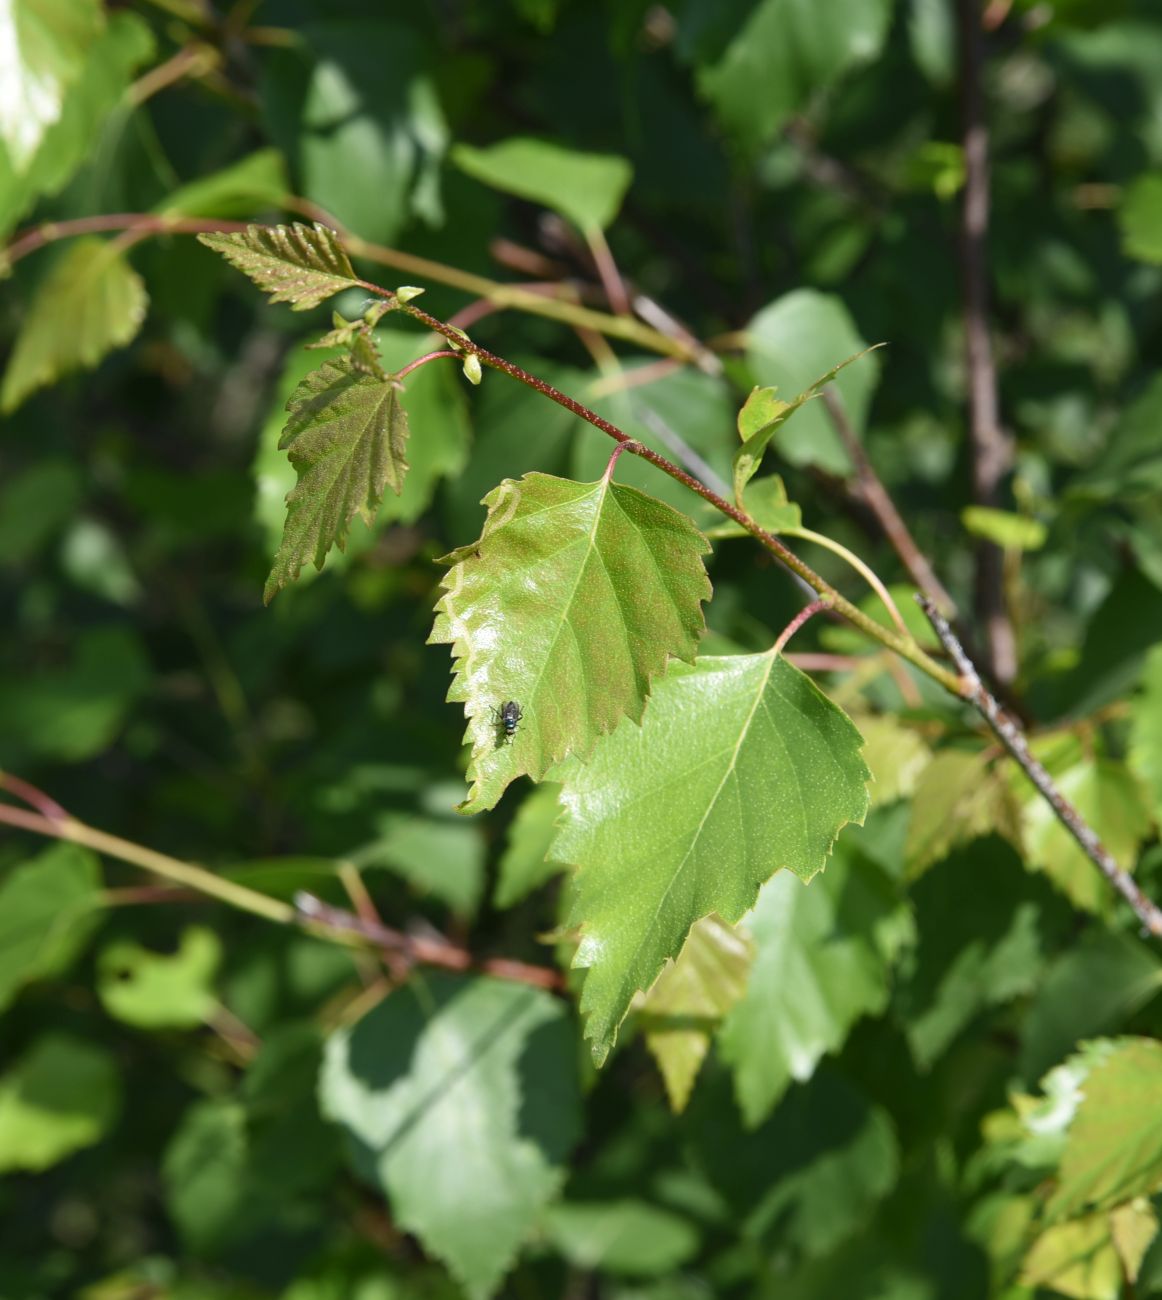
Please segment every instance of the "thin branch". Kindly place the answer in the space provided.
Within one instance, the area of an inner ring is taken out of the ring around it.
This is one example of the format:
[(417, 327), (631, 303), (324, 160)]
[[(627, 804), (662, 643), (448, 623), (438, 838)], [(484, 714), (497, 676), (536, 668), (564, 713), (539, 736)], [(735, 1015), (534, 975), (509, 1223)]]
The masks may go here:
[(1122, 869), (1072, 803), (1065, 798), (1041, 763), (1031, 754), (1024, 734), (1018, 725), (1004, 713), (997, 701), (984, 685), (976, 669), (948, 624), (930, 600), (917, 594), (917, 600), (960, 673), (960, 695), (977, 710), (1087, 856), (1130, 905), (1148, 933), (1162, 939), (1162, 909), (1147, 897), (1130, 875)]
[(29, 782), (10, 773), (0, 771), (0, 789), (6, 789), (42, 816), (51, 821), (63, 823), (69, 821), (69, 814), (55, 799)]
[(875, 517), (889, 542), (917, 587), (949, 617), (955, 617), (957, 607), (919, 547), (874, 468), (861, 442), (855, 433), (839, 395), (831, 385), (820, 394), (833, 425), (843, 442), (855, 470), (858, 493)]
[[(464, 350), (474, 353), (482, 363), (530, 387), (602, 431), (619, 443), (633, 444), (626, 449), (652, 464), (709, 502), (719, 511), (739, 524), (762, 545), (829, 602), (835, 611), (874, 640), (894, 651), (947, 689), (957, 693), (957, 677), (929, 656), (911, 637), (881, 625), (845, 598), (829, 583), (771, 533), (764, 529), (747, 513), (658, 453), (634, 440), (620, 428), (560, 390), (460, 334), (452, 327), (418, 307), (414, 302), (397, 304), (400, 309)], [(367, 288), (394, 300), (393, 292), (363, 281)]]
[(564, 977), (557, 970), (505, 958), (476, 958), (466, 949), (443, 939), (433, 939), (407, 934), (369, 918), (329, 905), (311, 894), (301, 891), (294, 896), (295, 909), (301, 923), (311, 928), (317, 927), (334, 932), (350, 934), (392, 955), (405, 958), (408, 962), (461, 971), (474, 970), (501, 978), (559, 992), (565, 989)]
[[(996, 372), (989, 333), (986, 246), (990, 207), (989, 146), (982, 87), (983, 44), (979, 0), (956, 0), (960, 33), (960, 72), (965, 180), (961, 213), (960, 248), (974, 498), (979, 505), (994, 507), (999, 503), (999, 486), (1012, 461), (1012, 442), (1000, 425)], [(1004, 597), (1001, 550), (995, 544), (981, 539), (976, 548), (975, 606), (977, 618), (986, 630), (992, 669), (998, 681), (1006, 685), (1014, 679), (1017, 667), (1016, 644)]]
[(0, 252), (0, 265), (9, 266), (52, 242), (87, 234), (121, 231), (132, 232), (140, 238), (156, 235), (206, 233), (232, 233), (245, 231), (248, 223), (218, 219), (189, 218), (171, 215), (121, 212), (60, 221), (45, 222), (20, 234)]
[(830, 602), (824, 599), (817, 599), (801, 609), (779, 635), (774, 645), (774, 654), (780, 654), (793, 635), (816, 614), (828, 609)]
[(162, 877), (243, 910), (283, 924), (293, 923), (294, 911), (289, 904), (226, 879), (204, 868), (177, 859), (91, 827), (70, 817), (62, 821), (0, 803), (0, 824), (5, 824), (43, 836), (75, 843), (142, 868)]

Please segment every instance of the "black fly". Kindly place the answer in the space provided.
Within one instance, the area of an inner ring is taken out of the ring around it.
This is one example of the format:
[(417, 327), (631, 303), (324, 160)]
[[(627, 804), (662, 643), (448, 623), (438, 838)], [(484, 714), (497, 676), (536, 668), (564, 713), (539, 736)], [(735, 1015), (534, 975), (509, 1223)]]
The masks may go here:
[(517, 731), (518, 725), (523, 717), (523, 712), (519, 704), (514, 700), (510, 700), (503, 703), (498, 711), (494, 707), (492, 711), (498, 726), (503, 728), (506, 741), (510, 741)]

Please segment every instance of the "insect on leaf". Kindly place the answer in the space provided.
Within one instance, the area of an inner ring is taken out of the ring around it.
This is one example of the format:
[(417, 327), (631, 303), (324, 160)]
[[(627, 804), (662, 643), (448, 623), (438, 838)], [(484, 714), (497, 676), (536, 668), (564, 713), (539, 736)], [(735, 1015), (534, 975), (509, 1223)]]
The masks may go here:
[[(652, 683), (671, 657), (692, 661), (704, 626), (701, 604), (711, 593), (701, 556), (708, 549), (704, 538), (681, 512), (637, 490), (603, 479), (585, 484), (533, 472), (518, 481), (506, 480), (484, 499), (490, 510), (480, 540), (453, 553), (430, 642), (453, 645), (455, 677), (448, 699), (464, 702), (473, 750), (468, 771), (473, 785), (462, 811), (492, 808), (510, 782), (525, 773), (540, 781), (551, 764), (571, 753), (586, 754), (600, 735), (613, 729), (624, 715), (640, 721)], [(517, 701), (523, 716), (509, 737), (496, 715), (506, 701)]]
[(357, 283), (355, 272), (335, 233), (318, 223), (312, 228), (295, 223), (289, 226), (268, 227), (253, 225), (238, 233), (205, 233), (198, 236), (199, 241), (217, 252), (269, 294), (272, 303), (287, 302), (297, 312), (318, 306), (329, 297)]
[(839, 830), (848, 822), (862, 822), (868, 807), (868, 770), (860, 755), (861, 737), (849, 718), (804, 675), (774, 651), (755, 655), (699, 658), (694, 667), (675, 662), (656, 685), (641, 727), (621, 727), (583, 763), (571, 760), (552, 773), (563, 785), (564, 820), (550, 856), (578, 867), (569, 924), (581, 927), (575, 966), (588, 968), (581, 1004), (595, 1060), (603, 1060), (637, 991), (649, 988), (667, 959), (677, 957), (694, 922), (712, 913), (733, 925), (753, 906), (760, 885), (784, 866), (805, 881), (822, 869)]
[(291, 416), (279, 442), (298, 474), (298, 482), (287, 498), (287, 515), (283, 537), (263, 594), (266, 601), (297, 578), (303, 564), (311, 562), (320, 570), (333, 543), (344, 548), (349, 524), (357, 513), (370, 525), (387, 486), (400, 493), (407, 468), (405, 453), (409, 430), (398, 381), (360, 370), (350, 355), (328, 361), (301, 381), (286, 404)]

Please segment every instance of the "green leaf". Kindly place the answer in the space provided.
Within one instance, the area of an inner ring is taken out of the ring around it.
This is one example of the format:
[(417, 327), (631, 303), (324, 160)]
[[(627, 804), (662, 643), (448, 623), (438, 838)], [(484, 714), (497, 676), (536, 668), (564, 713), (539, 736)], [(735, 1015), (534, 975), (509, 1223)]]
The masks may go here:
[(1049, 1227), (1039, 1234), (1026, 1254), (1019, 1279), (1024, 1286), (1050, 1289), (1053, 1293), (1081, 1300), (1118, 1300), (1126, 1294), (1123, 1288), (1124, 1281), (1134, 1282), (1147, 1248), (1157, 1232), (1158, 1220), (1151, 1206), (1143, 1202), (1119, 1207), (1111, 1214), (1096, 1214)]
[(1141, 679), (1141, 693), (1132, 700), (1129, 750), (1127, 760), (1130, 770), (1137, 775), (1146, 788), (1156, 820), (1162, 821), (1162, 644), (1149, 652)]
[(1071, 1217), (1088, 1210), (1108, 1209), (1139, 1196), (1150, 1196), (1162, 1187), (1162, 1042), (1143, 1038), (1118, 1039), (1106, 1059), (1096, 1064), (1084, 1082), (1082, 1101), (1068, 1132), (1059, 1170), (1057, 1187), (1048, 1204), (1046, 1213), (1052, 1218)]
[(356, 369), (350, 356), (327, 361), (299, 384), (286, 405), (290, 416), (279, 442), (299, 476), (297, 484), (287, 497), (287, 515), (283, 539), (264, 589), (265, 602), (297, 578), (303, 565), (311, 562), (320, 570), (332, 545), (345, 548), (348, 527), (357, 513), (368, 525), (374, 518), (387, 485), (399, 494), (408, 468), (405, 453), (409, 433), (407, 416), (399, 396), (403, 386), (391, 377), (382, 379)]
[(755, 939), (755, 956), (745, 995), (725, 1020), (720, 1037), (722, 1059), (733, 1069), (737, 1098), (746, 1124), (754, 1126), (764, 1121), (792, 1081), (809, 1080), (823, 1056), (839, 1049), (860, 1017), (879, 1014), (888, 1004), (891, 966), (901, 946), (911, 937), (910, 919), (882, 871), (850, 849), (844, 836), (826, 870), (807, 886), (787, 872), (776, 876), (761, 889), (754, 911), (743, 922)]
[(859, 713), (852, 716), (864, 739), (864, 757), (872, 773), (871, 800), (874, 807), (884, 806), (913, 795), (921, 775), (932, 760), (932, 753), (920, 732), (903, 724), (891, 715), (875, 715)]
[(34, 557), (78, 513), (83, 497), (83, 481), (79, 468), (66, 459), (40, 457), (21, 471), (9, 474), (0, 488), (0, 563), (20, 564)]
[[(711, 593), (701, 557), (708, 545), (686, 517), (655, 499), (603, 477), (594, 483), (579, 483), (531, 473), (518, 481), (506, 480), (485, 499), (490, 511), (479, 542), (453, 552), (429, 643), (452, 644), (456, 676), (447, 698), (464, 702), (473, 749), (468, 775), (473, 782), (463, 811), (492, 808), (510, 782), (525, 772), (537, 780), (568, 753), (587, 754), (601, 733), (612, 730), (625, 715), (639, 722), (653, 681), (671, 657), (692, 661), (704, 626), (701, 604)], [(499, 729), (495, 712), (506, 700), (517, 700), (525, 717), (510, 742)]]
[(840, 829), (848, 822), (861, 822), (868, 808), (867, 769), (859, 755), (860, 737), (852, 722), (804, 675), (772, 651), (759, 655), (701, 658), (693, 668), (676, 662), (656, 685), (641, 727), (621, 726), (583, 763), (573, 760), (553, 773), (563, 784), (565, 816), (552, 853), (578, 867), (569, 924), (582, 927), (575, 966), (588, 968), (581, 1004), (596, 1061), (604, 1060), (636, 992), (650, 987), (667, 959), (677, 956), (693, 923), (712, 912), (733, 925), (753, 906), (760, 885), (784, 866), (806, 881), (822, 868)]
[(165, 1151), (162, 1166), (167, 1208), (187, 1246), (198, 1252), (212, 1252), (237, 1235), (249, 1210), (247, 1169), (248, 1151), (245, 1108), (233, 1100), (203, 1100), (188, 1107), (180, 1126)]
[(876, 59), (887, 34), (893, 6), (886, 0), (831, 0), (826, 5), (803, 4), (796, 0), (760, 0), (737, 30), (720, 58), (698, 70), (698, 88), (712, 103), (723, 123), (752, 153), (768, 141), (785, 121), (850, 67)]
[(19, 989), (30, 982), (60, 973), (71, 964), (100, 920), (101, 878), (97, 859), (85, 849), (62, 843), (51, 846), (32, 859), (11, 871), (0, 884), (0, 1010), (10, 1003)]
[(51, 1167), (76, 1151), (98, 1142), (112, 1126), (121, 1102), (117, 1063), (108, 1051), (81, 1039), (56, 1032), (44, 1034), (0, 1079), (0, 1171), (17, 1170), (39, 1171)]
[[(59, 116), (44, 132), (35, 153), (23, 169), (17, 169), (7, 151), (0, 145), (0, 235), (5, 234), (31, 209), (38, 197), (58, 194), (86, 162), (93, 172), (100, 169), (99, 146), (101, 132), (117, 123), (111, 117), (124, 102), (133, 73), (154, 54), (154, 39), (149, 25), (135, 13), (122, 10), (109, 13), (103, 30), (89, 46), (79, 75), (67, 84)], [(0, 277), (4, 272), (4, 256), (0, 252)]]
[[(757, 383), (790, 393), (809, 393), (816, 384), (825, 384), (830, 376), (814, 380), (843, 356), (855, 361), (870, 351), (840, 299), (811, 289), (798, 289), (776, 300), (753, 317), (747, 328), (747, 360)], [(850, 458), (822, 403), (803, 405), (793, 427), (782, 422), (772, 431), (778, 451), (791, 465), (812, 465), (836, 475), (852, 473)], [(872, 397), (878, 382), (878, 365), (873, 361), (845, 369), (838, 367), (834, 385), (856, 435), (863, 434)]]
[[(282, 49), (263, 51), (258, 88), (265, 133), (292, 162), (300, 194), (333, 212), (342, 226), (371, 241), (393, 242), (412, 215), (434, 226), (444, 222), (440, 192), (448, 128), (440, 103), (459, 77), (458, 55), (449, 62), (447, 48), (438, 49), (420, 34), (424, 29), (438, 36), (438, 29), (419, 22), (408, 11), (363, 10), (363, 17), (348, 17), (356, 10), (313, 10), (293, 23), (294, 43)], [(437, 65), (442, 73), (439, 94), (431, 70)]]
[(1118, 222), (1121, 230), (1124, 251), (1128, 256), (1144, 262), (1162, 264), (1162, 174), (1146, 173), (1136, 178), (1124, 191), (1118, 211)]
[(905, 852), (909, 877), (915, 879), (952, 852), (954, 848), (994, 832), (1017, 844), (1021, 842), (1018, 805), (1002, 772), (990, 759), (987, 751), (950, 750), (940, 751), (923, 769), (916, 780)]
[(193, 926), (184, 929), (177, 949), (172, 955), (153, 952), (128, 939), (105, 946), (99, 955), (97, 991), (107, 1011), (116, 1018), (142, 1029), (195, 1028), (205, 1023), (218, 1005), (213, 986), (221, 957), (221, 946), (215, 933), (203, 927)]
[(584, 153), (549, 141), (512, 137), (485, 149), (459, 143), (451, 151), (451, 160), (470, 176), (496, 189), (529, 200), (559, 213), (585, 232), (606, 229), (615, 218), (632, 179), (632, 167), (626, 159), (615, 155)]
[(460, 917), (471, 918), (476, 912), (484, 887), (485, 846), (480, 829), (463, 821), (418, 816), (414, 814), (388, 813), (377, 822), (378, 841), (357, 853), (359, 865), (382, 865), (404, 878), (422, 894), (427, 894), (443, 902)]
[(1026, 874), (1012, 849), (994, 837), (979, 840), (940, 862), (913, 887), (918, 942), (914, 957), (907, 965), (906, 977), (899, 981), (896, 1007), (918, 1067), (928, 1069), (974, 1016), (983, 1010), (1036, 990), (1052, 939), (1065, 920), (1066, 910), (1040, 878)]
[(1036, 1081), (1053, 1065), (1073, 1050), (1079, 1040), (1114, 1030), (1162, 991), (1162, 961), (1150, 945), (1130, 935), (1112, 933), (1103, 929), (1091, 929), (1049, 969), (1038, 989), (1023, 1026), (1020, 1069), (1024, 1078)]
[(698, 1251), (701, 1236), (692, 1222), (684, 1216), (640, 1200), (629, 1199), (594, 1203), (566, 1202), (551, 1208), (546, 1217), (546, 1231), (555, 1248), (578, 1270), (624, 1276), (649, 1277), (671, 1272), (692, 1258)]
[(0, 678), (0, 764), (14, 767), (31, 756), (75, 763), (92, 757), (109, 746), (119, 734), (130, 711), (151, 682), (150, 668), (139, 639), (125, 627), (115, 625), (89, 629), (78, 638), (72, 660), (54, 671), (46, 669), (21, 680)]
[(217, 172), (190, 182), (167, 196), (154, 210), (158, 214), (188, 217), (238, 218), (253, 215), (257, 210), (281, 206), (290, 191), (284, 160), (278, 150), (267, 148), (252, 153)]
[[(790, 1249), (818, 1257), (840, 1244), (864, 1222), (873, 1206), (890, 1191), (897, 1179), (899, 1156), (890, 1118), (836, 1072), (822, 1068), (809, 1083), (791, 1089), (770, 1118), (756, 1130), (742, 1127), (719, 1079), (707, 1079), (697, 1093), (688, 1114), (689, 1144), (693, 1160), (729, 1207), (731, 1227), (744, 1239), (767, 1251)], [(838, 1294), (824, 1289), (819, 1296)]]
[(672, 1111), (683, 1111), (709, 1048), (712, 1030), (743, 995), (754, 952), (747, 930), (726, 925), (711, 915), (694, 924), (676, 961), (667, 965), (638, 1006), (647, 1046), (662, 1072)]
[[(1079, 761), (1063, 769), (1049, 766), (1059, 790), (1088, 823), (1123, 870), (1133, 869), (1139, 846), (1150, 831), (1151, 819), (1140, 782), (1121, 762), (1079, 756)], [(1110, 912), (1116, 898), (1107, 881), (1056, 815), (1050, 804), (1029, 785), (1023, 774), (1014, 774), (1026, 797), (1021, 814), (1027, 865), (1044, 872), (1077, 906), (1101, 915)]]
[(567, 869), (566, 864), (555, 861), (548, 855), (556, 832), (556, 824), (561, 811), (558, 798), (561, 788), (552, 782), (545, 782), (536, 788), (524, 799), (507, 831), (506, 844), (499, 862), (493, 905), (500, 910), (512, 907), (550, 878)]
[(733, 483), (736, 502), (742, 504), (746, 486), (758, 470), (767, 446), (791, 416), (835, 380), (840, 372), (875, 349), (866, 348), (837, 364), (818, 378), (789, 402), (776, 399), (776, 388), (754, 388), (739, 412), (737, 423), (742, 445), (734, 454)]
[(198, 236), (199, 241), (219, 253), (269, 295), (272, 303), (288, 302), (296, 312), (313, 308), (335, 294), (356, 284), (357, 278), (348, 258), (335, 233), (317, 222), (312, 228), (294, 222), (291, 226), (268, 227), (252, 225), (244, 232), (226, 234), (204, 233)]
[(359, 1165), (389, 1196), (393, 1222), (417, 1236), (428, 1252), (445, 1262), (472, 1298), (492, 1295), (563, 1178), (562, 1162), (578, 1136), (578, 1095), (573, 1044), (564, 1005), (537, 989), (501, 981), (436, 975), (419, 979), (393, 994), (351, 1028), (336, 1033), (328, 1042), (321, 1082), (323, 1112), (346, 1128)]
[(0, 11), (0, 48), (4, 49), (5, 76), (0, 92), (0, 141), (17, 176), (27, 170), (49, 128), (60, 118), (68, 87), (81, 76), (89, 50), (104, 28), (104, 12), (97, 0), (13, 0)]
[(115, 243), (93, 238), (77, 239), (54, 263), (36, 291), (16, 341), (0, 390), (0, 411), (10, 413), (35, 390), (72, 371), (96, 366), (109, 352), (133, 340), (145, 316), (148, 300), (144, 284)]
[(992, 542), (1003, 549), (1021, 552), (1037, 550), (1044, 546), (1048, 533), (1048, 527), (1041, 521), (1007, 511), (980, 506), (967, 506), (961, 512), (961, 519), (965, 528), (970, 534)]

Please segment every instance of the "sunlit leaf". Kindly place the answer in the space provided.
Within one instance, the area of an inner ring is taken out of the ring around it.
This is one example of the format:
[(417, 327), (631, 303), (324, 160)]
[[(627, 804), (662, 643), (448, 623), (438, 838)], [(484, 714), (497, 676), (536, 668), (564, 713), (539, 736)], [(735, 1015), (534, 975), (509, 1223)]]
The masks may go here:
[[(747, 328), (747, 360), (755, 380), (784, 394), (802, 393), (841, 356), (856, 360), (869, 350), (841, 299), (810, 289), (797, 289), (772, 302), (752, 318)], [(793, 465), (813, 465), (836, 475), (851, 473), (850, 458), (826, 408), (819, 402), (806, 402), (792, 422), (782, 421), (771, 431), (780, 456)], [(877, 385), (879, 365), (874, 357), (867, 357), (858, 365), (850, 366), (835, 376), (835, 388), (856, 437), (863, 433), (872, 396)]]
[(633, 175), (628, 160), (615, 155), (585, 153), (547, 141), (513, 136), (489, 148), (480, 148), (458, 143), (451, 151), (452, 161), (469, 175), (499, 190), (524, 198), (562, 214), (584, 231), (605, 229), (617, 214)]
[(70, 1035), (54, 1032), (42, 1035), (0, 1078), (0, 1170), (44, 1170), (78, 1150), (95, 1144), (114, 1122), (121, 1098), (117, 1064), (113, 1055), (104, 1048)]
[(911, 932), (910, 918), (884, 874), (846, 846), (845, 836), (823, 873), (806, 886), (787, 872), (776, 876), (761, 889), (755, 909), (743, 922), (754, 938), (755, 956), (744, 997), (727, 1017), (720, 1038), (723, 1059), (732, 1067), (739, 1104), (745, 1121), (753, 1127), (766, 1117), (792, 1081), (809, 1080), (822, 1056), (839, 1048), (858, 1019), (881, 1012), (888, 1003), (891, 963)]
[(395, 1223), (416, 1235), (429, 1253), (445, 1262), (473, 1299), (493, 1293), (564, 1176), (563, 1162), (578, 1134), (578, 1098), (572, 1037), (563, 1005), (543, 992), (514, 983), (437, 975), (425, 977), (394, 993), (351, 1028), (338, 1031), (328, 1043), (321, 1083), (323, 1111), (347, 1130), (357, 1167), (386, 1191)]
[(287, 497), (287, 516), (282, 541), (264, 591), (266, 602), (296, 578), (304, 564), (311, 563), (320, 570), (332, 545), (344, 547), (350, 523), (357, 513), (367, 524), (373, 520), (387, 485), (399, 494), (408, 467), (405, 455), (409, 430), (398, 381), (357, 371), (349, 355), (326, 362), (299, 383), (287, 404), (290, 416), (278, 445), (287, 451), (299, 482)]
[(272, 303), (287, 302), (296, 311), (308, 310), (356, 283), (355, 273), (335, 233), (317, 222), (313, 228), (296, 223), (289, 226), (268, 227), (251, 224), (244, 233), (205, 233), (198, 236), (199, 241), (218, 252), (268, 294)]
[(81, 74), (88, 51), (104, 27), (104, 11), (98, 0), (10, 0), (0, 10), (0, 47), (4, 52), (4, 75), (0, 85), (0, 140), (17, 175), (25, 170), (34, 156), (46, 131), (59, 119), (67, 89)]
[[(255, 214), (258, 210), (279, 206), (290, 191), (285, 162), (277, 150), (267, 148), (252, 153), (219, 171), (192, 181), (169, 194), (154, 210), (162, 214), (192, 217), (240, 218)], [(266, 284), (247, 271), (265, 289)], [(226, 254), (229, 260), (238, 265), (233, 256)], [(209, 244), (225, 253), (216, 243)]]
[(574, 965), (588, 969), (581, 1003), (595, 1059), (604, 1060), (636, 992), (649, 988), (667, 959), (677, 956), (693, 923), (713, 912), (732, 925), (753, 905), (760, 885), (784, 866), (806, 881), (823, 867), (837, 834), (847, 822), (861, 822), (868, 808), (867, 769), (859, 755), (860, 737), (850, 720), (803, 674), (772, 651), (759, 655), (701, 658), (693, 668), (676, 662), (656, 685), (641, 727), (623, 724), (585, 762), (569, 761), (553, 773), (562, 782), (565, 817), (551, 853), (578, 867), (569, 922), (582, 930)]
[[(671, 656), (691, 662), (704, 627), (701, 605), (711, 592), (700, 555), (707, 549), (704, 539), (683, 515), (649, 496), (604, 477), (593, 483), (579, 483), (531, 473), (518, 481), (506, 480), (486, 498), (490, 511), (480, 540), (453, 553), (430, 642), (453, 645), (455, 677), (448, 699), (464, 702), (473, 750), (468, 774), (473, 783), (464, 811), (492, 808), (510, 782), (523, 773), (539, 780), (553, 763), (571, 752), (584, 754), (625, 716), (640, 720), (653, 682)], [(499, 728), (496, 711), (509, 699), (519, 703), (524, 717), (511, 740)]]
[[(1150, 830), (1151, 820), (1142, 785), (1123, 764), (1107, 759), (1091, 759), (1081, 755), (1077, 763), (1051, 772), (1059, 789), (1092, 828), (1123, 871), (1133, 869), (1139, 846)], [(1050, 804), (1020, 776), (1016, 777), (1026, 797), (1021, 814), (1027, 865), (1043, 870), (1076, 906), (1098, 913), (1108, 912), (1114, 901), (1113, 892), (1102, 874), (1059, 819)]]
[(1140, 175), (1126, 188), (1118, 210), (1118, 219), (1126, 255), (1144, 262), (1162, 264), (1162, 175), (1155, 172)]
[(912, 811), (905, 851), (909, 876), (916, 878), (959, 846), (994, 832), (1016, 843), (1020, 842), (1018, 805), (1004, 776), (991, 761), (988, 753), (949, 749), (939, 752), (920, 772), (915, 781)]
[(121, 1021), (143, 1028), (195, 1028), (206, 1021), (218, 1003), (212, 986), (221, 958), (221, 945), (214, 931), (193, 925), (184, 931), (176, 951), (169, 953), (152, 952), (131, 940), (120, 940), (104, 948), (99, 955), (97, 991), (107, 1011)]
[(647, 1046), (662, 1072), (672, 1110), (679, 1112), (684, 1109), (710, 1045), (711, 1036), (718, 1023), (743, 995), (754, 949), (746, 929), (728, 926), (712, 915), (694, 923), (676, 961), (667, 965), (638, 1006)]
[(85, 849), (64, 843), (53, 845), (13, 870), (0, 883), (0, 1009), (7, 1005), (24, 984), (59, 973), (71, 963), (99, 921), (101, 876), (97, 860)]
[(1056, 1188), (1046, 1210), (1051, 1217), (1067, 1217), (1092, 1209), (1107, 1209), (1140, 1196), (1149, 1196), (1162, 1187), (1162, 1042), (1144, 1038), (1117, 1039), (1110, 1054), (1093, 1068), (1083, 1083), (1081, 1104), (1068, 1131)]
[(1135, 1280), (1147, 1248), (1157, 1232), (1158, 1220), (1150, 1204), (1144, 1201), (1130, 1205), (1123, 1205), (1109, 1213), (1094, 1214), (1048, 1227), (1038, 1235), (1026, 1255), (1019, 1279), (1025, 1286), (1049, 1288), (1053, 1293), (1081, 1300), (1118, 1300), (1125, 1295), (1122, 1282)]
[[(38, 197), (58, 194), (87, 163), (95, 172), (100, 167), (95, 155), (103, 130), (116, 129), (118, 108), (127, 111), (126, 94), (134, 72), (153, 55), (155, 44), (152, 30), (143, 17), (124, 9), (109, 11), (103, 29), (88, 46), (80, 73), (66, 85), (59, 116), (45, 130), (34, 153), (20, 169), (0, 145), (0, 234), (6, 233), (34, 204)], [(22, 5), (27, 10), (36, 8), (36, 0)], [(0, 251), (0, 275), (4, 268), (4, 256)]]
[(735, 452), (733, 474), (735, 500), (743, 503), (746, 486), (758, 470), (767, 447), (785, 423), (808, 402), (815, 397), (848, 366), (861, 359), (875, 349), (864, 349), (835, 365), (790, 400), (777, 399), (775, 387), (754, 388), (738, 414), (737, 427), (743, 445)]
[(74, 370), (94, 367), (111, 351), (134, 339), (146, 314), (148, 299), (144, 284), (115, 243), (93, 238), (77, 239), (55, 262), (37, 289), (18, 336), (0, 390), (0, 410), (11, 412), (37, 389)]

